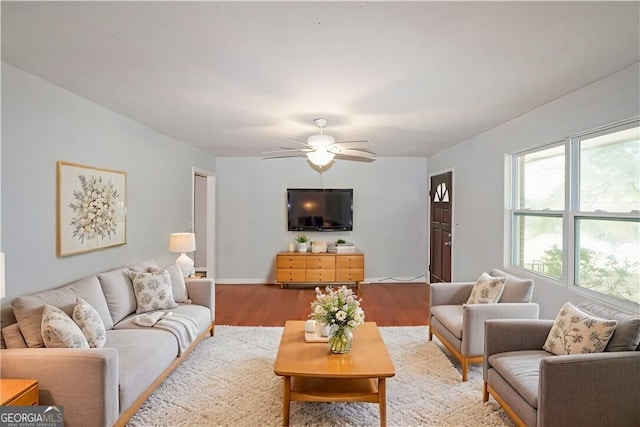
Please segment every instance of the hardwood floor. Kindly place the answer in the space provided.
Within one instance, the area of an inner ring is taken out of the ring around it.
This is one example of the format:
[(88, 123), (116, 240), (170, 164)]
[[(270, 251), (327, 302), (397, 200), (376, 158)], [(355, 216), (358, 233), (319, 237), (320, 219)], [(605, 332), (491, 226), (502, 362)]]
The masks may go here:
[[(271, 284), (232, 285), (216, 284), (216, 324), (238, 326), (284, 326), (285, 320), (306, 320), (310, 311), (310, 303), (315, 297), (314, 287), (292, 287), (281, 289), (279, 285)], [(361, 285), (359, 295), (362, 299), (362, 305), (367, 321), (374, 321), (380, 326), (413, 326), (428, 325), (429, 285), (425, 283), (374, 283)]]

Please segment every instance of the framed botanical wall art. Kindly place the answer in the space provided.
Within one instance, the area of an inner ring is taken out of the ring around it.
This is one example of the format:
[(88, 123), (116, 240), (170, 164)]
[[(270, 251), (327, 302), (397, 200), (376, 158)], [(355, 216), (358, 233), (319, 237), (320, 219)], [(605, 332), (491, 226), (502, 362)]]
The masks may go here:
[(126, 172), (117, 171), (58, 161), (57, 166), (57, 256), (67, 256), (125, 244), (126, 240)]

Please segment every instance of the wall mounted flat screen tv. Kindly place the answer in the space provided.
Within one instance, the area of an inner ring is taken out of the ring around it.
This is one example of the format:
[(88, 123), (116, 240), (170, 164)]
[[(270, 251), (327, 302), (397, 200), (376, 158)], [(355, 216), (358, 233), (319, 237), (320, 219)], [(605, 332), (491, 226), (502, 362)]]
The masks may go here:
[(287, 189), (288, 231), (353, 231), (353, 189)]

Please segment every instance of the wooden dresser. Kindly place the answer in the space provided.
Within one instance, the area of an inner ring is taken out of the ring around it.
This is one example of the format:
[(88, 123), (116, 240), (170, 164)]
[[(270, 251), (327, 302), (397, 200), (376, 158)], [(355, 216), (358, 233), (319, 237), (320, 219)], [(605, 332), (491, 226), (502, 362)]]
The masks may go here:
[(289, 284), (311, 284), (315, 285), (330, 284), (355, 284), (358, 291), (360, 282), (364, 281), (364, 254), (359, 252), (342, 254), (330, 253), (312, 253), (282, 252), (276, 256), (276, 280), (283, 288)]

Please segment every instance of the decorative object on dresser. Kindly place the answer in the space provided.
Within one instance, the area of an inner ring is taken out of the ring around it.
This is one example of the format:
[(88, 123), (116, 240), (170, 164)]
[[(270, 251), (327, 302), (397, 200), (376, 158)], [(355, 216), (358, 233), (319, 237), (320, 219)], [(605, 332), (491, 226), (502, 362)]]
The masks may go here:
[(196, 250), (195, 235), (194, 233), (174, 233), (170, 235), (169, 251), (173, 253), (180, 253), (180, 256), (176, 259), (176, 263), (181, 269), (183, 273), (183, 277), (189, 277), (195, 273), (194, 265), (194, 261), (185, 254), (188, 252), (192, 252)]
[(126, 240), (126, 173), (124, 172), (86, 166), (62, 161), (57, 162), (57, 256), (67, 256), (125, 244)]
[(276, 282), (284, 287), (290, 284), (334, 284), (338, 283), (355, 284), (357, 291), (364, 278), (364, 254), (359, 252), (346, 254), (330, 253), (315, 254), (311, 253), (298, 253), (294, 254), (283, 252), (276, 256)]
[(298, 252), (305, 253), (307, 252), (307, 247), (308, 237), (303, 233), (299, 233), (296, 237), (295, 239), (298, 244)]

